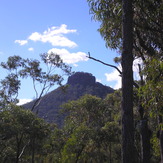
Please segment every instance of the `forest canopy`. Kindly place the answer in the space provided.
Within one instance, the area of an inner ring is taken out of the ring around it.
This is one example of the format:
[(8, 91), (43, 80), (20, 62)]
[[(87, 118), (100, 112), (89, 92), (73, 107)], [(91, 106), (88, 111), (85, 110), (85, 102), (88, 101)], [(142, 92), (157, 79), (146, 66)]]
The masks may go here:
[[(38, 106), (51, 87), (55, 85), (61, 86), (65, 91), (66, 89), (62, 83), (64, 74), (68, 76), (72, 75), (71, 67), (67, 64), (56, 54), (50, 55), (47, 52), (41, 55), (41, 61), (48, 67), (46, 72), (40, 65), (40, 60), (32, 59), (24, 59), (18, 55), (10, 56), (6, 62), (2, 62), (0, 66), (7, 72), (7, 76), (0, 82), (0, 162), (5, 163), (12, 163), (27, 162), (38, 163), (42, 162), (47, 163), (56, 162), (60, 163), (101, 162), (117, 163), (121, 162), (126, 163), (131, 163), (163, 162), (163, 1), (159, 0), (140, 0), (136, 1), (126, 0), (118, 1), (120, 0), (87, 0), (92, 18), (101, 23), (98, 30), (105, 41), (107, 47), (118, 51), (120, 55), (114, 60), (122, 65), (122, 71), (120, 75), (122, 78), (122, 88), (111, 93), (102, 98), (88, 94), (79, 97), (78, 99), (69, 101), (63, 105), (60, 114), (64, 119), (64, 123), (62, 127), (54, 123), (48, 123), (43, 119), (38, 117)], [(36, 98), (31, 109), (26, 109), (22, 106), (17, 106), (19, 90), (21, 86), (21, 78), (25, 79), (30, 78), (33, 84), (36, 96)], [(139, 72), (139, 81), (133, 81), (133, 61), (139, 58), (142, 62), (137, 65)], [(36, 88), (38, 84), (42, 86), (42, 90), (39, 93)], [(95, 83), (95, 79), (91, 78), (90, 82), (85, 82), (85, 84), (90, 84)], [(71, 77), (69, 82), (75, 85), (78, 80), (74, 82)], [(89, 80), (91, 75), (87, 75)], [(79, 84), (84, 79), (81, 78)], [(74, 90), (80, 88), (76, 86)]]

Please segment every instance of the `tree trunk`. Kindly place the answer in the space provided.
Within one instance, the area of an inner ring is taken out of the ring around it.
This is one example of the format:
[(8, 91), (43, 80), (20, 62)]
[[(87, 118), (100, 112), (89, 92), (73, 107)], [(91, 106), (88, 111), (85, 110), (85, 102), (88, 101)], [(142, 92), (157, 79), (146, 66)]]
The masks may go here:
[(161, 158), (161, 163), (163, 163), (163, 128), (160, 132), (160, 144)]
[(19, 147), (18, 147), (16, 157), (16, 159), (15, 163), (19, 163)]
[[(159, 135), (157, 136), (159, 136), (160, 146), (161, 162), (162, 163), (163, 163), (163, 127), (161, 126), (160, 127)], [(162, 116), (159, 116), (159, 125), (163, 125), (161, 124), (163, 124)]]
[(110, 156), (109, 155), (110, 162), (108, 163), (112, 163), (112, 143), (110, 141), (109, 146), (109, 154)]
[[(139, 104), (138, 109), (140, 117), (140, 132), (141, 148), (141, 162), (144, 163), (148, 163), (146, 162), (150, 163), (150, 156), (151, 158), (150, 152), (151, 148), (150, 150), (150, 131), (149, 131), (147, 119), (144, 116), (144, 107), (142, 105), (142, 99), (143, 98), (139, 97)], [(142, 65), (138, 64), (139, 70), (140, 79), (140, 83), (141, 87), (144, 86), (144, 82), (145, 83), (143, 79), (142, 71), (141, 66)]]
[(123, 39), (122, 56), (122, 163), (132, 163), (136, 162), (134, 158), (134, 132), (133, 113), (133, 72), (132, 68), (133, 62), (133, 57), (132, 53), (133, 45), (133, 15), (132, 4), (132, 0), (122, 0), (123, 6), (123, 13), (122, 32)]
[(141, 159), (142, 161), (140, 162), (145, 163), (150, 163), (150, 132), (149, 132), (147, 120), (142, 120), (140, 121), (141, 131), (140, 130), (141, 134), (140, 132), (141, 138)]
[(20, 144), (17, 139), (17, 145), (16, 158), (15, 163), (19, 163), (19, 158), (20, 148)]
[(36, 137), (32, 138), (32, 161), (30, 162), (34, 163), (35, 161), (35, 138)]

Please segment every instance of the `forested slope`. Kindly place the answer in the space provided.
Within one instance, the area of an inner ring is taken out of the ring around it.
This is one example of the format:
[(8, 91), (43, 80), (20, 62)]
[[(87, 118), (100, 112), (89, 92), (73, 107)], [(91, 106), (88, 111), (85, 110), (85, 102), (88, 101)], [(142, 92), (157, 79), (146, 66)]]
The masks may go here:
[[(76, 100), (80, 97), (86, 94), (94, 95), (98, 97), (104, 98), (107, 94), (111, 93), (115, 92), (114, 91), (111, 87), (105, 86), (98, 82), (97, 83), (95, 78), (92, 74), (81, 72), (76, 72), (76, 73), (69, 77), (66, 85), (69, 86), (64, 90), (60, 87), (49, 93), (43, 97), (40, 103), (35, 109), (34, 111), (37, 111), (39, 116), (43, 118), (47, 121), (50, 122), (54, 122), (58, 124), (61, 124), (63, 120), (63, 118), (61, 114), (59, 114), (59, 110), (61, 109), (61, 105), (70, 100)], [(25, 107), (29, 109), (33, 107), (34, 101), (24, 105)]]

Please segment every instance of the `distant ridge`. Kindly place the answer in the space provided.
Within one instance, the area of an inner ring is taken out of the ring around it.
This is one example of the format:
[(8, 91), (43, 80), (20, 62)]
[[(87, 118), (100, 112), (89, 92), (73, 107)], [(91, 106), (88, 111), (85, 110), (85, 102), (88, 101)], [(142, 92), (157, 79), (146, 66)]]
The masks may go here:
[[(61, 108), (60, 105), (71, 100), (76, 100), (82, 96), (86, 94), (89, 94), (94, 95), (101, 98), (104, 98), (107, 94), (115, 92), (114, 91), (111, 87), (105, 86), (97, 81), (96, 83), (96, 79), (92, 74), (84, 72), (76, 72), (76, 73), (69, 77), (67, 82), (68, 88), (64, 92), (60, 87), (52, 91), (43, 97), (39, 105), (36, 109), (40, 110), (39, 111), (38, 113), (39, 117), (43, 118), (44, 119), (48, 122), (54, 122), (60, 125), (63, 123), (63, 117), (61, 117), (58, 113)], [(26, 104), (25, 103), (24, 107), (29, 109), (32, 108), (34, 101), (31, 102)]]

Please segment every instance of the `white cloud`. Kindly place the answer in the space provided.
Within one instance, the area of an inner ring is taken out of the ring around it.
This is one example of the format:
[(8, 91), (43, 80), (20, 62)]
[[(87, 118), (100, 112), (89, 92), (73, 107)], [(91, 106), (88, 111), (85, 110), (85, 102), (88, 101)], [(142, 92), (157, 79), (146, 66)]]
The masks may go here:
[[(114, 70), (110, 73), (105, 73), (106, 79), (109, 83), (110, 82), (114, 81), (115, 83), (113, 87), (114, 89), (118, 89), (121, 88), (121, 77), (118, 75), (120, 75), (118, 71), (116, 70)], [(118, 68), (120, 69), (120, 65)]]
[(16, 105), (22, 105), (31, 101), (33, 100), (31, 99), (19, 99), (19, 103)]
[(49, 54), (52, 53), (60, 55), (61, 59), (66, 63), (70, 64), (74, 64), (74, 66), (77, 66), (75, 63), (82, 61), (86, 61), (89, 59), (85, 56), (87, 56), (87, 54), (83, 52), (70, 53), (69, 51), (65, 49), (61, 49), (53, 48), (54, 49), (50, 49), (48, 52)]
[(73, 64), (74, 67), (78, 67), (78, 65), (77, 64)]
[[(32, 33), (26, 40), (15, 40), (15, 43), (17, 43), (22, 46), (23, 45), (27, 44), (30, 41), (46, 43), (50, 43), (53, 47), (57, 46), (61, 47), (65, 47), (72, 48), (77, 47), (77, 44), (73, 41), (67, 38), (65, 35), (71, 33), (75, 33), (78, 31), (75, 29), (69, 29), (68, 30), (67, 25), (63, 24), (62, 25), (58, 27), (54, 26), (50, 28), (48, 28), (48, 29), (41, 33), (37, 32)], [(30, 51), (31, 49), (29, 48), (28, 50)]]
[(37, 32), (35, 32), (31, 34), (28, 38), (29, 40), (36, 41), (40, 41), (42, 36), (40, 36), (42, 35)]
[(77, 45), (76, 43), (70, 40), (66, 37), (65, 38), (65, 34), (72, 33), (76, 33), (77, 31), (78, 30), (71, 29), (67, 29), (67, 25), (63, 24), (59, 27), (56, 27), (54, 26), (43, 32), (42, 34), (37, 32), (32, 33), (28, 38), (28, 40), (31, 40), (37, 42), (35, 41), (39, 41), (45, 43), (49, 43), (53, 46), (69, 47), (72, 48), (76, 47)]
[(34, 51), (34, 48), (30, 47), (32, 48), (28, 48), (28, 51)]
[[(121, 77), (118, 75), (120, 75), (118, 71), (116, 70), (114, 70), (110, 73), (105, 73), (106, 79), (108, 82), (113, 82), (114, 80), (115, 84), (113, 86), (114, 89), (118, 89), (121, 88)], [(138, 80), (140, 79), (139, 74), (138, 64), (142, 65), (143, 61), (139, 58), (137, 59), (135, 59), (133, 63), (133, 68), (134, 80)], [(119, 66), (118, 67), (121, 71), (121, 67)]]
[(96, 79), (96, 83), (97, 82), (101, 83), (101, 79)]
[(22, 46), (23, 45), (27, 44), (29, 42), (26, 40), (15, 40), (15, 43), (17, 43)]
[(143, 62), (141, 58), (138, 58), (134, 60), (133, 65), (134, 78), (135, 80), (139, 80), (140, 78), (139, 74), (139, 70), (138, 63), (141, 67), (142, 66)]
[(69, 30), (68, 28), (67, 30), (67, 25), (63, 24), (59, 27), (56, 27), (54, 26), (50, 28), (49, 27), (47, 31), (44, 31), (44, 35), (52, 35), (63, 34), (74, 33), (78, 31), (74, 29)]

